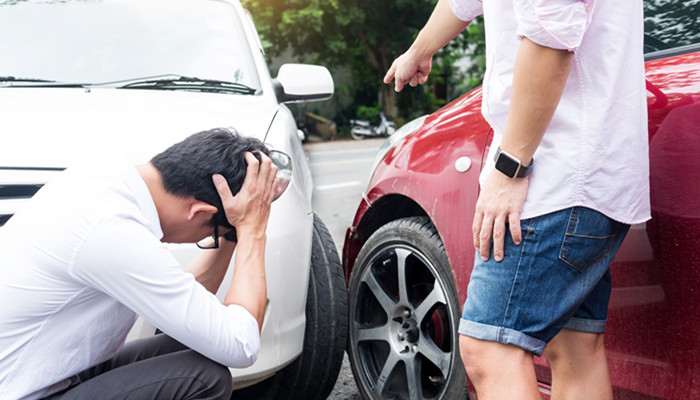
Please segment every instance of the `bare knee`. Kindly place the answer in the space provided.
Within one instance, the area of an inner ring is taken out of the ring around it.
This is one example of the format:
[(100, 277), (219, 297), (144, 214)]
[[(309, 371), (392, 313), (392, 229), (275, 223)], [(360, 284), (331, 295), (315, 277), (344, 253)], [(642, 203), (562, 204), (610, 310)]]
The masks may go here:
[(603, 334), (579, 332), (564, 329), (547, 346), (544, 352), (551, 367), (552, 375), (552, 386), (551, 397), (561, 399), (576, 398), (613, 399), (612, 388), (605, 354)]
[(466, 371), (472, 382), (482, 380), (489, 375), (493, 376), (495, 372), (500, 371), (499, 375), (503, 375), (503, 369), (510, 371), (514, 371), (533, 368), (532, 357), (531, 353), (515, 346), (489, 341), (477, 339), (462, 335), (460, 338), (460, 352)]
[(545, 355), (553, 369), (561, 368), (565, 368), (570, 365), (591, 365), (605, 360), (604, 338), (603, 334), (598, 334), (572, 331), (564, 329), (546, 346)]
[(565, 351), (566, 353), (566, 348), (564, 348), (562, 344), (554, 340), (552, 340), (547, 346), (544, 351), (544, 354), (547, 360), (550, 365), (557, 364), (562, 358), (566, 358)]
[(475, 383), (482, 380), (486, 373), (485, 369), (482, 362), (484, 354), (483, 346), (483, 342), (477, 339), (462, 335), (460, 335), (459, 346), (460, 344), (460, 354), (467, 374), (471, 381)]
[(476, 339), (466, 336), (460, 336), (460, 352), (468, 377), (475, 387), (479, 398), (497, 398), (540, 399), (536, 382), (532, 354), (524, 349), (511, 345)]

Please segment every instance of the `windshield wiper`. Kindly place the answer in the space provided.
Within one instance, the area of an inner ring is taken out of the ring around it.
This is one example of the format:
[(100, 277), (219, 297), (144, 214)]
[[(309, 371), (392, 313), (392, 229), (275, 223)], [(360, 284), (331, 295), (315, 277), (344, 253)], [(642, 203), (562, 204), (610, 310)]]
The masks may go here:
[(248, 86), (240, 83), (208, 79), (202, 79), (195, 77), (179, 76), (176, 78), (163, 78), (138, 80), (116, 87), (122, 89), (143, 89), (166, 90), (188, 90), (206, 92), (229, 92), (245, 94), (253, 94), (257, 93), (257, 89)]
[(85, 84), (77, 83), (58, 82), (54, 80), (41, 79), (35, 78), (20, 78), (12, 76), (0, 76), (0, 83), (9, 83), (9, 86), (4, 87), (63, 87), (67, 88), (80, 87), (85, 87)]
[(50, 80), (33, 78), (24, 78), (12, 76), (0, 76), (0, 82), (55, 82), (54, 80)]

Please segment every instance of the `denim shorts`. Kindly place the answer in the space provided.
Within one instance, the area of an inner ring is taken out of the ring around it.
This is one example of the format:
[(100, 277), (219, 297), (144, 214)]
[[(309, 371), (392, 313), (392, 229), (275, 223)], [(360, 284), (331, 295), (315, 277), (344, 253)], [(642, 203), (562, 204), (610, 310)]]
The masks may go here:
[(538, 355), (542, 354), (547, 343), (563, 328), (600, 334), (605, 330), (608, 304), (612, 286), (609, 266), (630, 226), (617, 222), (596, 211), (582, 207), (574, 207), (534, 218), (521, 221), (522, 241), (520, 245), (515, 245), (507, 228), (503, 261), (495, 262), (492, 250), (488, 261), (483, 262), (477, 252), (458, 333), (479, 339), (515, 345)]

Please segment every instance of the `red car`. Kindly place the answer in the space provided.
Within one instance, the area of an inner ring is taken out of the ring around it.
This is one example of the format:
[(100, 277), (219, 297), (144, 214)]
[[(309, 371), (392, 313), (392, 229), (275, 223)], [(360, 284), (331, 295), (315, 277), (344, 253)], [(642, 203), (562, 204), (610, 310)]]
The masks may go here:
[[(357, 386), (365, 399), (463, 399), (467, 394), (466, 377), (459, 357), (457, 328), (474, 259), (471, 225), (478, 192), (478, 176), (490, 143), (490, 128), (481, 116), (481, 89), (476, 89), (432, 114), (407, 123), (379, 149), (370, 181), (344, 243), (343, 264), (348, 287), (350, 324), (348, 350)], [(614, 282), (606, 334), (606, 346), (616, 399), (700, 399), (700, 22), (700, 3), (691, 0), (670, 2), (646, 1), (646, 70), (649, 121), (650, 165), (652, 220), (632, 227), (611, 267)], [(545, 357), (536, 358), (537, 375), (543, 398), (548, 399), (551, 376)]]

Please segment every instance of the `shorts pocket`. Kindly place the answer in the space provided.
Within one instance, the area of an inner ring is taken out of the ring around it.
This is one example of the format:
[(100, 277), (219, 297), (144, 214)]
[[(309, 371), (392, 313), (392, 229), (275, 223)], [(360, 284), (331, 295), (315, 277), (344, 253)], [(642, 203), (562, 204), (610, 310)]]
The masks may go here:
[(617, 223), (600, 213), (586, 208), (574, 207), (571, 212), (566, 232), (561, 246), (559, 259), (577, 271), (581, 272), (608, 256), (612, 247), (616, 234)]

